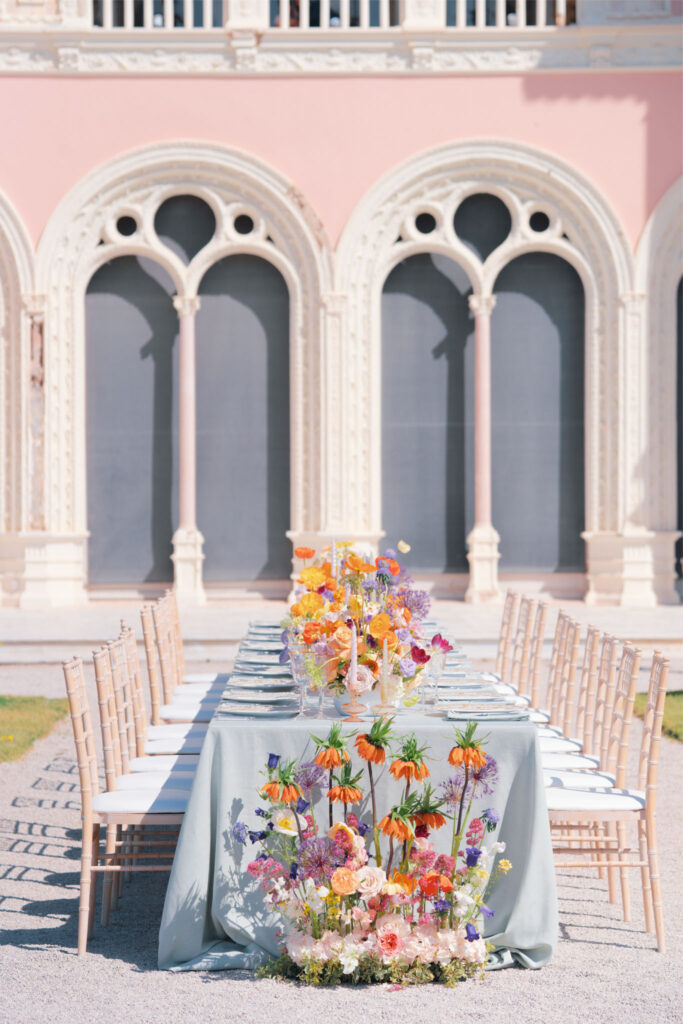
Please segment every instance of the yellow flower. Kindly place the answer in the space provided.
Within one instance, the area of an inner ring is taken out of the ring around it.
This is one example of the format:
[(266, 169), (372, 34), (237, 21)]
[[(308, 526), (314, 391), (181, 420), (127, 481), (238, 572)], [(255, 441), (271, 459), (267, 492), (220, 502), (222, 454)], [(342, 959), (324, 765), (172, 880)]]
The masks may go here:
[(314, 615), (323, 608), (324, 601), (321, 595), (316, 593), (305, 593), (299, 600), (298, 604), (302, 615)]
[(302, 570), (299, 578), (301, 583), (305, 585), (309, 591), (315, 591), (326, 583), (327, 575), (321, 567), (311, 566)]
[(478, 868), (475, 873), (478, 879), (485, 882), (488, 878), (488, 872), (482, 868)]
[(397, 545), (398, 551), (403, 554), (407, 553), (411, 550), (411, 546), (404, 541), (400, 540)]
[(512, 867), (512, 863), (506, 859), (502, 859), (504, 860), (499, 861), (498, 867), (500, 871), (506, 874), (510, 871)]

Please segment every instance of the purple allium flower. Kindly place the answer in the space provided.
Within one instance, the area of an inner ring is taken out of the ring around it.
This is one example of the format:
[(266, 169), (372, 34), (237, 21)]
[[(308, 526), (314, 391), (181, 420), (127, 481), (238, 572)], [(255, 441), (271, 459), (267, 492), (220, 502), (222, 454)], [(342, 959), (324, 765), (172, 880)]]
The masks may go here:
[(497, 762), (494, 758), (487, 754), (485, 764), (481, 767), (472, 769), (470, 773), (470, 781), (475, 794), (488, 795), (493, 794), (498, 778), (498, 771)]
[(242, 845), (246, 845), (247, 838), (249, 833), (247, 826), (241, 822), (237, 822), (232, 829), (232, 835), (234, 839)]
[(395, 549), (391, 548), (386, 548), (384, 554), (387, 558), (396, 559), (397, 557), (397, 553)]
[(428, 616), (431, 606), (431, 600), (428, 593), (422, 590), (412, 590), (408, 589), (403, 594), (403, 599), (405, 604), (415, 619), (422, 620)]
[(331, 843), (325, 838), (312, 838), (301, 842), (299, 849), (299, 865), (305, 876), (313, 878), (318, 885), (327, 881), (337, 867), (344, 863), (346, 855), (340, 846)]
[(490, 908), (484, 904), (480, 906), (481, 913), (487, 918), (492, 918), (494, 915), (494, 911)]
[(434, 910), (440, 913), (447, 912), (451, 906), (450, 902), (446, 899), (442, 898), (437, 898), (433, 903)]
[(489, 808), (482, 813), (481, 817), (486, 825), (487, 831), (492, 832), (494, 831), (500, 819), (498, 813), (493, 809)]
[(280, 755), (269, 753), (268, 758), (268, 769), (276, 769), (280, 760)]
[(359, 822), (357, 828), (358, 826), (358, 831), (359, 835), (363, 838), (371, 831), (371, 827), (363, 822)]
[(466, 940), (472, 942), (480, 938), (475, 926), (471, 923), (466, 924)]
[(461, 769), (443, 783), (440, 788), (442, 798), (449, 807), (455, 808), (459, 805), (463, 795), (464, 785), (464, 773)]
[(481, 849), (474, 847), (467, 847), (466, 852), (466, 863), (468, 868), (474, 867), (476, 866), (481, 855)]
[(306, 811), (310, 805), (310, 801), (307, 801), (300, 797), (299, 798), (295, 807), (297, 813), (303, 815)]
[(296, 771), (294, 777), (296, 783), (305, 791), (309, 791), (315, 786), (321, 784), (326, 775), (325, 770), (311, 760), (310, 762), (303, 762)]

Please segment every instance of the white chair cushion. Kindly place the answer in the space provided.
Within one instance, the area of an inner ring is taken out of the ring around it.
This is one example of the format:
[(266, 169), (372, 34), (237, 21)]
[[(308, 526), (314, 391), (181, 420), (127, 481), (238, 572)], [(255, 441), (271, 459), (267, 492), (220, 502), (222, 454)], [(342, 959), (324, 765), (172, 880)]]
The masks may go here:
[(192, 687), (198, 691), (202, 690), (207, 693), (213, 690), (223, 689), (230, 677), (229, 673), (191, 673), (183, 676), (181, 688), (183, 691), (187, 687)]
[(612, 774), (588, 769), (561, 770), (545, 769), (544, 765), (544, 783), (546, 787), (561, 788), (602, 789), (614, 787), (615, 778)]
[(561, 770), (584, 769), (593, 770), (599, 768), (599, 758), (577, 752), (557, 753), (551, 753), (541, 752), (542, 769), (547, 770)]
[(208, 728), (208, 724), (177, 723), (157, 726), (149, 726), (147, 735), (147, 739), (183, 738), (190, 735), (196, 738), (204, 737)]
[(549, 716), (547, 712), (534, 710), (530, 714), (530, 720), (534, 723), (539, 724), (543, 724), (549, 722)]
[(185, 737), (170, 737), (163, 739), (157, 739), (147, 740), (144, 749), (146, 755), (166, 755), (189, 754), (197, 754), (201, 753), (203, 742), (203, 736), (195, 737), (189, 735)]
[(130, 772), (135, 773), (139, 772), (158, 771), (175, 774), (194, 774), (194, 770), (199, 762), (199, 755), (193, 754), (191, 755), (164, 755), (133, 758), (129, 763)]
[(639, 791), (606, 789), (600, 790), (557, 788), (547, 788), (546, 793), (547, 806), (549, 811), (579, 811), (596, 812), (609, 810), (620, 811), (637, 811), (645, 808), (645, 794)]
[(159, 713), (162, 720), (171, 723), (209, 723), (218, 705), (211, 705), (207, 707), (191, 704), (172, 705), (162, 705)]
[(539, 738), (552, 738), (556, 737), (563, 738), (563, 734), (561, 729), (555, 726), (545, 725), (541, 724), (538, 729)]
[(542, 754), (549, 753), (562, 753), (574, 751), (580, 752), (582, 748), (582, 744), (579, 740), (549, 735), (541, 735), (539, 738), (540, 749)]
[(187, 773), (178, 772), (146, 771), (119, 776), (116, 780), (116, 790), (134, 790), (155, 788), (164, 789), (178, 789), (185, 790), (191, 788), (195, 773), (191, 771)]
[(125, 790), (101, 793), (93, 798), (93, 810), (98, 814), (127, 813), (135, 814), (144, 813), (175, 814), (185, 812), (189, 796), (189, 790), (167, 789), (157, 789)]

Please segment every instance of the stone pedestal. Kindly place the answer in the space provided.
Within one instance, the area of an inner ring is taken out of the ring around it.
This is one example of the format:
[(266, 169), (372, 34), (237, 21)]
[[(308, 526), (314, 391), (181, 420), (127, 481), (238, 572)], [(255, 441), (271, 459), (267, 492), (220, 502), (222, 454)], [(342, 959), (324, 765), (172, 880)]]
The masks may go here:
[(621, 533), (585, 532), (588, 591), (584, 600), (590, 605), (619, 605), (633, 607), (653, 607), (659, 604), (679, 604), (674, 571), (674, 546), (679, 534), (675, 532), (658, 532), (636, 529)]
[(464, 599), (469, 603), (477, 604), (488, 603), (498, 603), (503, 599), (498, 584), (498, 563), (500, 556), (498, 548), (500, 538), (496, 530), (491, 525), (480, 525), (473, 528), (467, 538), (468, 548), (467, 558), (470, 566), (469, 582)]
[(207, 602), (203, 582), (202, 571), (204, 558), (203, 549), (204, 538), (197, 528), (190, 527), (179, 527), (173, 535), (173, 552), (171, 556), (174, 566), (174, 577), (176, 594), (179, 604), (203, 605)]

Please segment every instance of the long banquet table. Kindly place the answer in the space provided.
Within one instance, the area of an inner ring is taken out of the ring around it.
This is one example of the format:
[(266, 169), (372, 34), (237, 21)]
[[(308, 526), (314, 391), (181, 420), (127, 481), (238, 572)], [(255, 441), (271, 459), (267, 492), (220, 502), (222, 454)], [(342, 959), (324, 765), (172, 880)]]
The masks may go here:
[[(172, 866), (160, 929), (158, 962), (161, 969), (176, 970), (254, 969), (279, 952), (277, 932), (282, 920), (264, 904), (262, 891), (246, 869), (260, 848), (240, 845), (231, 834), (238, 819), (257, 829), (258, 790), (269, 753), (310, 761), (316, 752), (311, 733), (323, 737), (332, 722), (310, 719), (232, 719), (215, 716), (208, 729)], [(477, 798), (472, 812), (493, 807), (501, 817), (496, 839), (506, 842), (506, 856), (514, 867), (498, 883), (486, 901), (495, 915), (486, 921), (485, 936), (496, 947), (488, 966), (492, 968), (514, 964), (539, 969), (552, 958), (557, 934), (555, 880), (544, 788), (535, 725), (527, 721), (481, 723), (478, 733), (486, 735), (485, 748), (498, 762), (498, 781), (494, 794)], [(413, 732), (429, 747), (430, 781), (437, 786), (451, 774), (447, 760), (456, 724), (439, 717), (406, 710), (395, 718), (395, 731), (400, 735)], [(378, 806), (388, 808), (394, 802), (396, 788), (385, 767), (377, 782)], [(435, 849), (448, 853), (450, 829), (432, 833)], [(345, 724), (344, 734), (371, 727)]]

